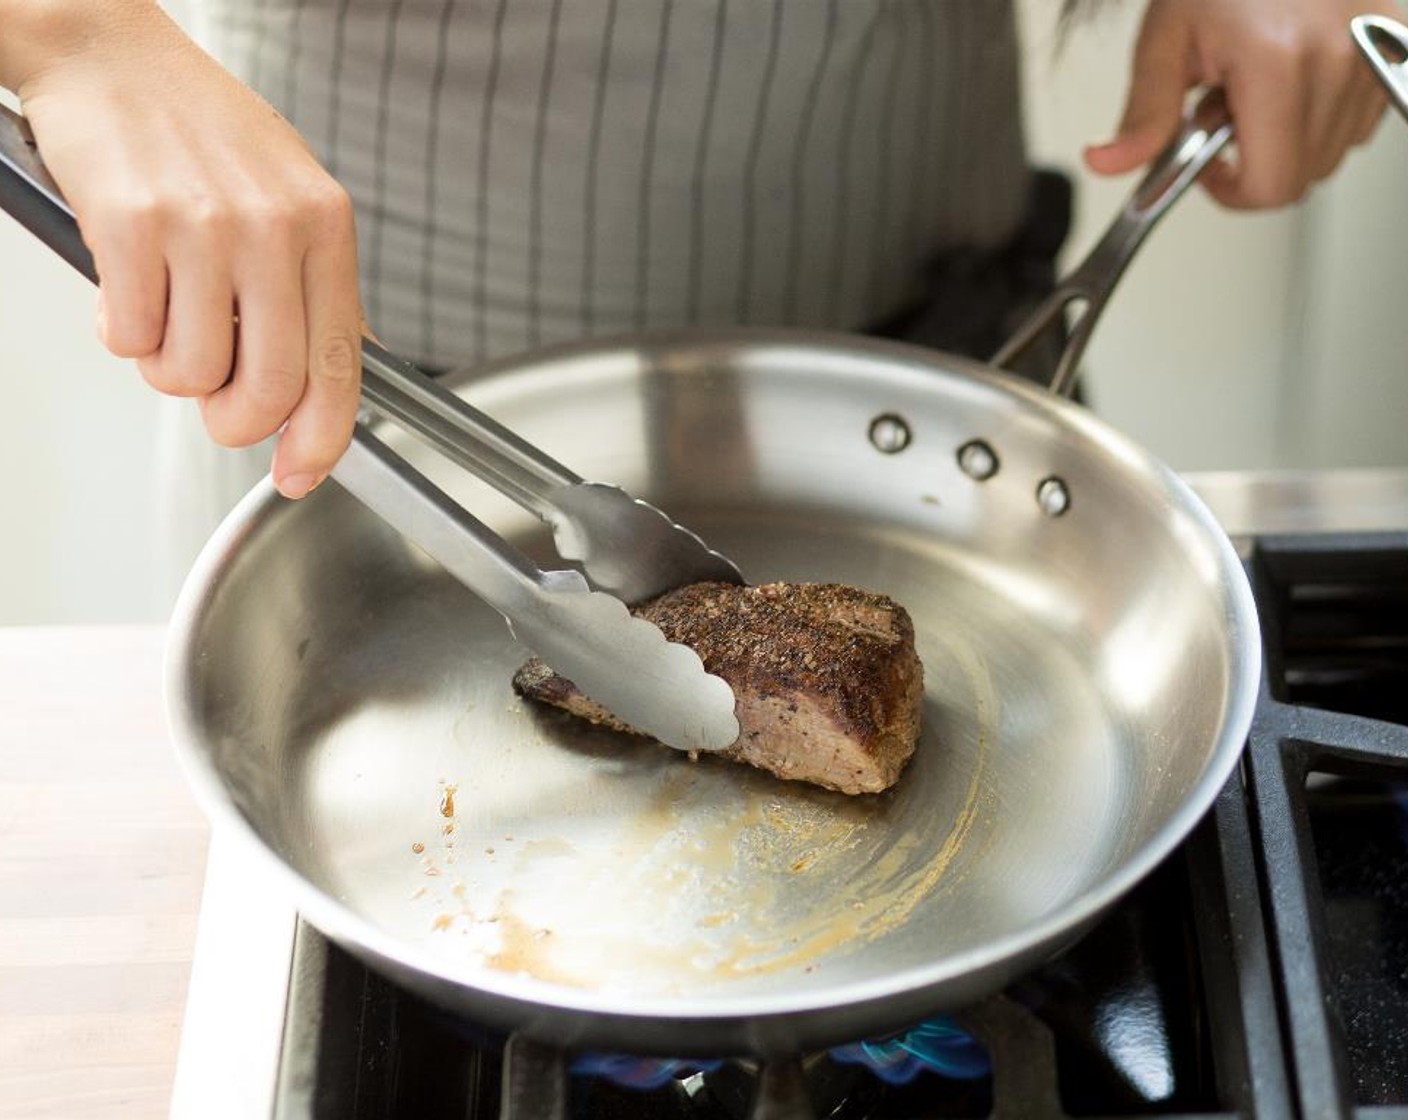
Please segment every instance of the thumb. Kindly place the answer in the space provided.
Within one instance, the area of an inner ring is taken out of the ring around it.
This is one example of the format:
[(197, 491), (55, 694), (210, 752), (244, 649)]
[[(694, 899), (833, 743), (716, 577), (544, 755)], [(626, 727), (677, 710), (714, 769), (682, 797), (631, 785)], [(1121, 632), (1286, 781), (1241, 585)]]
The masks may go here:
[(1156, 3), (1150, 6), (1134, 53), (1130, 84), (1120, 125), (1113, 139), (1086, 147), (1084, 154), (1086, 165), (1096, 174), (1113, 175), (1128, 172), (1149, 162), (1167, 142), (1177, 128), (1183, 109), (1185, 94), (1192, 83), (1189, 62), (1192, 43), (1189, 31), (1172, 17), (1175, 7)]

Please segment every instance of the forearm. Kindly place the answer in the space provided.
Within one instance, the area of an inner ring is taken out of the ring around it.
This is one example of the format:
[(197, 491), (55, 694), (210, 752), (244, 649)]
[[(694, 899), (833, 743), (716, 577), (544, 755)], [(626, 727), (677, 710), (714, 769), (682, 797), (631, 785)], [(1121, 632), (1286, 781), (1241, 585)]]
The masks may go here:
[(20, 92), (55, 66), (72, 59), (98, 51), (141, 32), (170, 22), (155, 0), (0, 0), (0, 87)]

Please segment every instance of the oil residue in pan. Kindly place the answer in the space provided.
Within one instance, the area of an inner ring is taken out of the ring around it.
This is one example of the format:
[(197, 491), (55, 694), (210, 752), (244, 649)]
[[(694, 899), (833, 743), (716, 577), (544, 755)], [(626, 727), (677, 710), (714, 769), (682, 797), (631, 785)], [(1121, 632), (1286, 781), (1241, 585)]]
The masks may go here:
[[(972, 843), (983, 812), (985, 761), (998, 725), (997, 697), (982, 664), (960, 643), (945, 643), (940, 657), (951, 698), (926, 702), (926, 731), (911, 769), (888, 794), (855, 798), (777, 780), (716, 759), (693, 764), (671, 755), (649, 800), (603, 845), (561, 835), (506, 840), (475, 852), (445, 847), (440, 860), (421, 864), (459, 873), (422, 896), (428, 933), (446, 953), (496, 969), (573, 987), (661, 994), (683, 993), (742, 978), (809, 972), (903, 927), (918, 906), (942, 889), (957, 855)], [(946, 812), (931, 815), (896, 812), (895, 799), (922, 796), (958, 782)], [(942, 718), (961, 704), (964, 719)]]

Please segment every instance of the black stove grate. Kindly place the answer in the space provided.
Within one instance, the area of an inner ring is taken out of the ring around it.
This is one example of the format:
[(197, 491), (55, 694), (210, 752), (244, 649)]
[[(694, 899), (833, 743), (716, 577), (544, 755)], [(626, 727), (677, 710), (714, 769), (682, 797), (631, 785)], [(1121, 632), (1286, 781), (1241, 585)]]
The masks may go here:
[(1244, 763), (1186, 844), (1075, 946), (1000, 995), (954, 1016), (991, 1057), (990, 1076), (958, 1080), (927, 1074), (898, 1087), (820, 1054), (767, 1065), (728, 1061), (707, 1072), (680, 1074), (648, 1093), (569, 1073), (572, 1056), (519, 1037), (511, 1040), (443, 1015), (360, 965), (306, 926), (300, 926), (277, 1098), (278, 1120), (331, 1117), (341, 1120), (478, 1120), (613, 1120), (855, 1118), (886, 1120), (1135, 1118), (1408, 1120), (1408, 745), (1408, 534), (1261, 538), (1248, 561), (1263, 623), (1267, 668)]
[[(1369, 835), (1402, 824), (1396, 796), (1408, 774), (1408, 534), (1325, 538), (1276, 538), (1260, 540), (1252, 569), (1267, 654), (1265, 682), (1246, 756), (1254, 799), (1258, 848), (1287, 1032), (1288, 1059), (1300, 1115), (1328, 1120), (1353, 1117), (1408, 1118), (1408, 981), (1403, 939), (1408, 932), (1408, 881), (1400, 877), (1408, 861), (1401, 848), (1389, 853)], [(1388, 964), (1400, 972), (1369, 984), (1365, 972)], [(1376, 805), (1366, 803), (1365, 790), (1376, 791)]]

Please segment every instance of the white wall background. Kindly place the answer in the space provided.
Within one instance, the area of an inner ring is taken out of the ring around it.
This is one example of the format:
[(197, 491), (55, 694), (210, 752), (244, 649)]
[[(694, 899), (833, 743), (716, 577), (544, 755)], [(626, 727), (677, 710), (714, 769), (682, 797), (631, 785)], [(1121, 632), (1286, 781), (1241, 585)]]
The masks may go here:
[[(1371, 146), (1355, 154), (1335, 180), (1299, 209), (1270, 215), (1233, 215), (1218, 210), (1198, 195), (1184, 199), (1149, 240), (1109, 307), (1086, 362), (1095, 405), (1104, 416), (1179, 469), (1408, 465), (1408, 223), (1408, 124), (1389, 116)], [(0, 624), (154, 621), (165, 617), (172, 591), (160, 559), (155, 454), (158, 404), (129, 364), (109, 358), (95, 341), (92, 290), (8, 220), (0, 217), (0, 378), (11, 419), (0, 447)], [(1106, 136), (1118, 118), (1140, 3), (1113, 4), (1055, 53), (1053, 0), (1019, 0), (1026, 42), (1030, 133), (1036, 157), (1078, 176), (1078, 223), (1068, 251), (1073, 259), (1091, 245), (1132, 184), (1095, 181), (1078, 168), (1081, 145)]]

